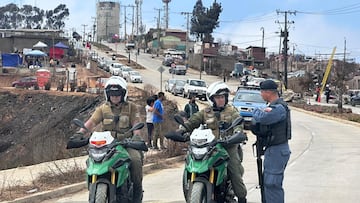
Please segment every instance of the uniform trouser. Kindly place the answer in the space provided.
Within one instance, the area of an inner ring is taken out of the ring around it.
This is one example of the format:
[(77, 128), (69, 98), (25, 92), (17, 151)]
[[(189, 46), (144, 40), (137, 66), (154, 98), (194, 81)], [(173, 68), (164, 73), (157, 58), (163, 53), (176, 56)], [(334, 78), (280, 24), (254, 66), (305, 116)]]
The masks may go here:
[(284, 191), (282, 186), (284, 175), (284, 171), (290, 156), (291, 152), (288, 143), (283, 143), (285, 144), (276, 145), (268, 147), (265, 152), (264, 157), (264, 187), (265, 199), (266, 203), (284, 203)]
[(162, 131), (162, 123), (160, 122), (158, 123), (154, 123), (154, 132), (153, 147), (156, 148), (158, 147), (157, 142), (158, 144), (158, 139), (160, 139), (160, 147), (163, 148), (164, 148), (164, 137)]
[(142, 165), (143, 167), (143, 161), (141, 152), (131, 148), (127, 148), (127, 153), (128, 151), (131, 160), (131, 164), (130, 169), (131, 179), (133, 183), (133, 203), (141, 203), (142, 198), (143, 194), (142, 182), (143, 176)]
[(238, 145), (234, 145), (226, 149), (229, 155), (228, 167), (228, 171), (229, 175), (235, 194), (238, 198), (245, 198), (247, 194), (247, 190), (242, 178), (244, 173), (244, 169), (241, 162), (241, 159), (238, 152)]

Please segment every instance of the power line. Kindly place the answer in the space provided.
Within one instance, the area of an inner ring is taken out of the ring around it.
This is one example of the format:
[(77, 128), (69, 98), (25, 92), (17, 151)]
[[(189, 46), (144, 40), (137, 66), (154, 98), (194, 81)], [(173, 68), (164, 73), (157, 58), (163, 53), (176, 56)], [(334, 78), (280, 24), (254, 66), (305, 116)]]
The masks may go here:
[(342, 7), (339, 8), (322, 11), (316, 12), (300, 11), (296, 11), (303, 14), (318, 15), (340, 15), (347, 14), (356, 13), (360, 12), (360, 3), (355, 3), (357, 4), (354, 4)]

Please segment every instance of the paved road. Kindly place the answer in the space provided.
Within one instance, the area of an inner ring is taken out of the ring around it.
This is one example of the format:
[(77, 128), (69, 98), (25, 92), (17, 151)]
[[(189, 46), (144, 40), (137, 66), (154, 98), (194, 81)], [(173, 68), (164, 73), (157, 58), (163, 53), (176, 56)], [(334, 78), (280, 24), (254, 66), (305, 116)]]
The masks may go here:
[[(163, 66), (165, 70), (161, 75), (158, 69), (162, 64), (163, 56), (156, 57), (152, 57), (152, 54), (141, 53), (138, 57), (133, 50), (130, 55), (131, 60), (135, 61), (139, 64), (147, 68), (146, 70), (138, 70), (142, 75), (145, 84), (151, 84), (160, 90), (160, 84), (162, 87), (162, 91), (165, 91), (164, 86), (164, 81), (170, 78), (185, 78), (183, 79), (192, 78), (196, 78), (196, 79), (200, 78), (200, 74), (198, 71), (190, 69), (189, 70), (186, 75), (174, 75), (169, 73), (168, 68), (170, 67)], [(203, 79), (209, 84), (215, 81), (224, 80), (218, 76), (214, 76), (210, 75), (202, 74), (201, 79)], [(226, 82), (232, 90), (235, 91), (239, 83), (237, 80), (230, 80)], [(128, 57), (128, 53), (126, 53), (124, 48), (124, 44), (118, 44), (117, 53)], [(111, 43), (103, 43), (107, 46), (115, 50), (115, 45)], [(106, 56), (105, 53), (98, 52), (100, 56)], [(162, 78), (159, 77), (162, 76)]]
[[(138, 56), (135, 55), (135, 52), (132, 52), (131, 56), (131, 60), (135, 61), (148, 69), (144, 70), (140, 70), (145, 84), (151, 84), (159, 89), (161, 85), (164, 92), (164, 84), (165, 80), (173, 77), (178, 78), (185, 78), (183, 79), (192, 78), (199, 78), (201, 74), (197, 71), (190, 68), (188, 72), (185, 76), (181, 75), (173, 75), (168, 73), (168, 67), (163, 66), (167, 70), (162, 73), (162, 79), (160, 79), (160, 75), (161, 75), (157, 69), (162, 65), (162, 61), (163, 57), (162, 56), (154, 57), (150, 54), (142, 53)], [(202, 79), (206, 80), (208, 84), (209, 84), (215, 81), (224, 80), (221, 77), (217, 76), (202, 74)], [(232, 91), (236, 91), (239, 84), (239, 81), (235, 79), (231, 79), (226, 82)], [(324, 97), (320, 103), (314, 101), (314, 98), (306, 98), (306, 101), (310, 101), (311, 104), (315, 104), (331, 106), (337, 106), (337, 104), (327, 104)], [(360, 106), (354, 107), (350, 105), (344, 105), (343, 108), (351, 108), (353, 113), (360, 114)], [(128, 56), (124, 48), (124, 44), (119, 44), (117, 49), (118, 53), (123, 55)], [(110, 43), (106, 43), (104, 44), (115, 50), (115, 45)], [(106, 54), (99, 52), (100, 56), (106, 56)], [(143, 87), (143, 84), (138, 84), (135, 86)]]
[[(321, 118), (299, 111), (293, 110), (292, 113), (293, 133), (293, 137), (290, 143), (292, 153), (290, 161), (286, 171), (284, 183), (286, 194), (286, 202), (297, 203), (311, 202), (322, 203), (357, 202), (360, 198), (360, 193), (357, 191), (360, 186), (360, 177), (358, 170), (360, 167), (360, 133), (359, 135), (360, 126), (356, 126), (332, 120)], [(180, 163), (177, 167), (152, 174), (144, 177), (144, 202), (154, 203), (157, 202), (184, 202), (181, 193), (181, 176), (183, 165)], [(254, 142), (254, 137), (249, 132), (249, 140), (248, 144), (244, 146), (244, 160), (245, 174), (244, 178), (248, 191), (248, 202), (260, 202), (259, 190), (255, 188), (257, 187), (256, 161), (252, 154), (251, 144)], [(87, 198), (87, 191), (82, 192), (65, 198), (48, 201), (46, 203), (54, 202), (58, 203), (69, 202), (85, 202)]]

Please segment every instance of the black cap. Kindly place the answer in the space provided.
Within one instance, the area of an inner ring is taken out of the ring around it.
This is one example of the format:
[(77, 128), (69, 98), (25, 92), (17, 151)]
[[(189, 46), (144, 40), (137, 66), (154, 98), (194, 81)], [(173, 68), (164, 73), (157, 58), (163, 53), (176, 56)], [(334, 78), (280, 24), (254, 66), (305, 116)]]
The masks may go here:
[(277, 90), (278, 85), (272, 80), (266, 80), (260, 83), (260, 90)]

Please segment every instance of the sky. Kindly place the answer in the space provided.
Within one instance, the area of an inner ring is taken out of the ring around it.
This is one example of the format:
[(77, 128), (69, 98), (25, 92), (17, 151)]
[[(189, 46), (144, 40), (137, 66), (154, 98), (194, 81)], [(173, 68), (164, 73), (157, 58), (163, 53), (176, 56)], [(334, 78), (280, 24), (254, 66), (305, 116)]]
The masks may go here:
[[(223, 10), (220, 16), (220, 20), (219, 27), (215, 29), (213, 35), (216, 42), (219, 39), (224, 42), (228, 42), (243, 49), (249, 46), (261, 46), (264, 40), (264, 46), (268, 52), (278, 53), (280, 41), (279, 34), (280, 29), (284, 29), (285, 15), (276, 11), (284, 12), (288, 11), (297, 13), (287, 15), (289, 34), (289, 52), (296, 54), (300, 54), (320, 58), (328, 58), (335, 46), (336, 48), (336, 58), (342, 59), (346, 42), (346, 59), (355, 59), (359, 64), (360, 60), (360, 40), (358, 39), (360, 35), (360, 2), (356, 0), (255, 0), (248, 1), (233, 0), (215, 0), (223, 6)], [(13, 2), (19, 6), (29, 4), (46, 10), (53, 9), (60, 4), (66, 4), (69, 9), (70, 15), (66, 22), (65, 30), (69, 30), (76, 29), (79, 33), (83, 32), (82, 24), (87, 24), (87, 28), (90, 33), (90, 27), (94, 22), (92, 17), (96, 17), (96, 4), (97, 0), (0, 0), (0, 7)], [(186, 16), (181, 14), (181, 12), (192, 12), (196, 0), (172, 0), (169, 4), (169, 28), (186, 30)], [(163, 9), (164, 7), (162, 0), (142, 0), (142, 22), (146, 25), (146, 29), (155, 28), (157, 24), (158, 9)], [(123, 5), (135, 5), (135, 0), (114, 0)], [(204, 6), (209, 8), (214, 0), (202, 0)], [(131, 19), (131, 12), (128, 7), (127, 13), (129, 14), (128, 18)], [(124, 33), (123, 28), (120, 28), (120, 36)], [(163, 17), (165, 12), (161, 10), (161, 17)], [(128, 30), (132, 26), (128, 24)]]

